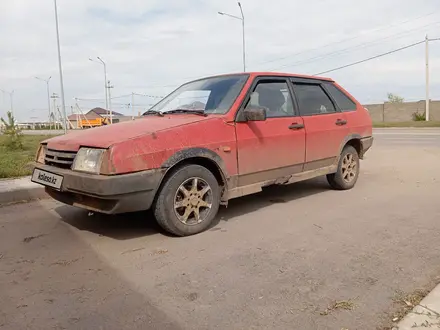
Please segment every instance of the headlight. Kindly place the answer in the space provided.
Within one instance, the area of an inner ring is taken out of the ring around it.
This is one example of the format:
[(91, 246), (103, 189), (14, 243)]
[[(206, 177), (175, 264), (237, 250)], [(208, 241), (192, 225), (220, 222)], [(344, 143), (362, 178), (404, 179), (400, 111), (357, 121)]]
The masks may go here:
[(99, 174), (102, 160), (105, 149), (84, 148), (80, 148), (75, 158), (72, 169), (77, 171), (81, 171), (90, 173), (94, 173)]
[(40, 146), (37, 152), (36, 162), (43, 164), (45, 163), (45, 159), (47, 146), (45, 145), (40, 145)]

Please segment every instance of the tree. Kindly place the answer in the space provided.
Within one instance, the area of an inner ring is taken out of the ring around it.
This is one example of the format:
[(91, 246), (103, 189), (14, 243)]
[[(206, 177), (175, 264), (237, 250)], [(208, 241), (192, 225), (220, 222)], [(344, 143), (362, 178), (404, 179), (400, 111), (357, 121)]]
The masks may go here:
[(402, 103), (404, 102), (404, 98), (392, 93), (388, 93), (387, 95), (388, 99), (388, 102), (393, 103)]
[(7, 140), (5, 144), (8, 148), (12, 150), (23, 149), (22, 139), (22, 135), (16, 124), (15, 118), (13, 116), (11, 111), (7, 112), (7, 120), (1, 117), (1, 121), (4, 126), (4, 130), (3, 133), (7, 136)]

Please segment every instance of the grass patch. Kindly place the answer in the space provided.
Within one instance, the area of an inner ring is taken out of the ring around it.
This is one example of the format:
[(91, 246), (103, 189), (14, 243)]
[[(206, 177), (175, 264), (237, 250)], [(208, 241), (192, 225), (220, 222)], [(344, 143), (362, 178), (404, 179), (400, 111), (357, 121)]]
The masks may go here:
[(40, 142), (54, 136), (23, 135), (22, 139), (23, 143), (23, 150), (9, 150), (5, 145), (7, 137), (4, 135), (0, 135), (0, 178), (12, 178), (30, 175), (32, 169), (30, 164), (35, 158), (36, 152)]
[(372, 127), (379, 128), (400, 127), (440, 127), (440, 121), (427, 121), (429, 122), (423, 121), (410, 121), (406, 122), (374, 122)]

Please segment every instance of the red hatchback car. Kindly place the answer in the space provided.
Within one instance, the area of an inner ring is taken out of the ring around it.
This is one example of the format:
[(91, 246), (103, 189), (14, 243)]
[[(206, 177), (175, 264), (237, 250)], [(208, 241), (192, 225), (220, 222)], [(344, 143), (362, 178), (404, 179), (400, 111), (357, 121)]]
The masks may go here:
[(266, 186), (276, 184), (289, 184), (319, 176), (326, 175), (331, 188), (342, 190), (349, 189), (355, 185), (359, 174), (359, 161), (372, 144), (372, 122), (366, 109), (331, 79), (278, 73), (245, 73), (209, 77), (184, 84), (146, 112), (141, 119), (72, 133), (44, 141), (39, 148), (32, 180), (45, 186), (48, 194), (61, 202), (94, 211), (111, 214), (152, 209), (158, 222), (166, 231), (179, 236), (192, 235), (203, 231), (212, 225), (221, 204), (225, 205), (231, 199), (259, 192)]

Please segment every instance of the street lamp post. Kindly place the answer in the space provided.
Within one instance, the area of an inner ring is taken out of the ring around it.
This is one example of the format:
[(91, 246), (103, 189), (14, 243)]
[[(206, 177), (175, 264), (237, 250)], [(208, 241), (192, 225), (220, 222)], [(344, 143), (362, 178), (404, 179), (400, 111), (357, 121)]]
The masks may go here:
[(62, 66), (61, 56), (60, 43), (59, 32), (58, 19), (57, 0), (54, 0), (55, 19), (56, 31), (57, 42), (58, 58), (59, 73), (60, 79), (60, 83), (61, 97), (62, 105), (64, 129), (64, 132), (66, 135), (67, 131), (67, 120), (65, 104), (64, 89)]
[(108, 110), (108, 96), (107, 79), (107, 75), (106, 64), (98, 55), (97, 60), (98, 58), (99, 62), (96, 61), (91, 58), (88, 59), (93, 62), (102, 64), (104, 68), (104, 80), (105, 94), (105, 98), (106, 110)]
[(240, 9), (241, 15), (241, 17), (240, 17), (222, 12), (218, 12), (218, 14), (225, 16), (227, 16), (241, 21), (242, 23), (242, 47), (243, 67), (243, 71), (246, 72), (246, 55), (245, 36), (245, 19), (241, 3), (239, 2), (238, 1), (238, 5)]
[(5, 91), (7, 90), (0, 89), (3, 93), (9, 94), (10, 98), (10, 105), (11, 109), (10, 110), (12, 114), (13, 115), (14, 115), (13, 104), (13, 98), (14, 90), (10, 91), (12, 92)]
[(38, 77), (34, 77), (37, 79), (42, 81), (46, 83), (47, 87), (47, 92), (48, 110), (48, 114), (49, 126), (50, 124), (51, 117), (50, 100), (50, 90), (49, 83), (52, 77), (51, 76), (47, 79), (43, 79)]

